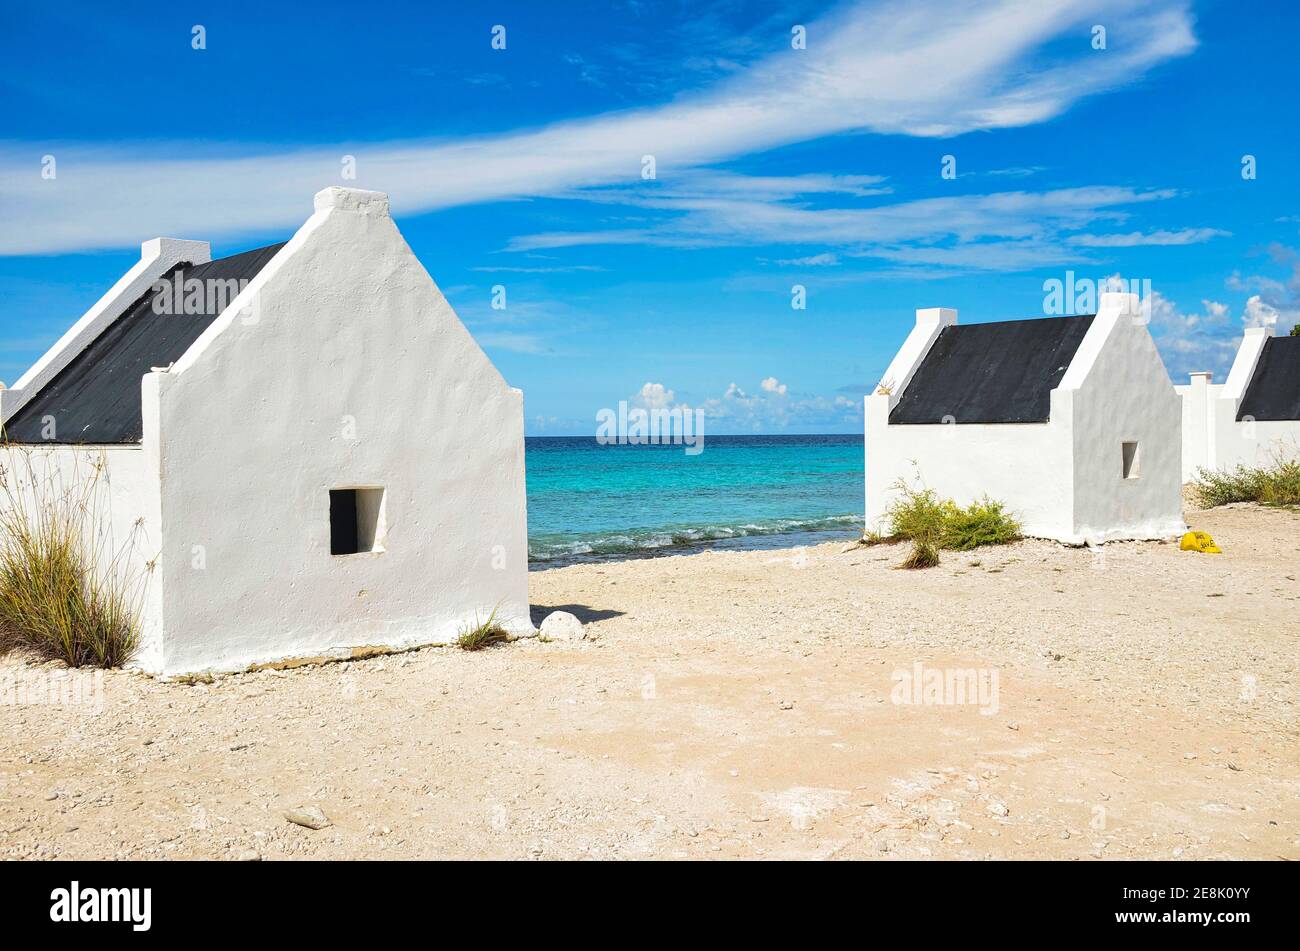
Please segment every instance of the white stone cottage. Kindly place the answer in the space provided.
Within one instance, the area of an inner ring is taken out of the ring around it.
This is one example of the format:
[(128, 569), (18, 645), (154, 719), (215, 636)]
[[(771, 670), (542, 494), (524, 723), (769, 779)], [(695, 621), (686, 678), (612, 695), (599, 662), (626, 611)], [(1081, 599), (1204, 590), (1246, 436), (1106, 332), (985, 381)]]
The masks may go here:
[(1180, 402), (1149, 332), (1136, 295), (1107, 293), (1096, 315), (958, 325), (955, 309), (918, 309), (915, 326), (888, 369), (878, 390), (865, 398), (866, 529), (884, 532), (898, 479), (924, 485), (965, 505), (985, 495), (1003, 502), (1021, 520), (1025, 534), (1078, 545), (1120, 539), (1172, 537), (1185, 530), (1180, 492)]
[(1225, 384), (1214, 384), (1210, 372), (1190, 373), (1190, 383), (1175, 387), (1183, 401), (1183, 480), (1192, 481), (1199, 469), (1234, 470), (1238, 465), (1267, 466), (1279, 458), (1300, 458), (1300, 337), (1273, 337), (1271, 328), (1246, 329)]
[(69, 479), (105, 459), (113, 545), (133, 536), (129, 566), (145, 575), (139, 667), (165, 675), (236, 670), (260, 663), (450, 641), (466, 626), (494, 611), (512, 632), (530, 632), (522, 392), (510, 388), (475, 342), (398, 231), (383, 193), (331, 187), (315, 195), (315, 212), (287, 243), (211, 261), (208, 243), (160, 238), (143, 243), (141, 259), (0, 401), (11, 456), (21, 451), (45, 472)]

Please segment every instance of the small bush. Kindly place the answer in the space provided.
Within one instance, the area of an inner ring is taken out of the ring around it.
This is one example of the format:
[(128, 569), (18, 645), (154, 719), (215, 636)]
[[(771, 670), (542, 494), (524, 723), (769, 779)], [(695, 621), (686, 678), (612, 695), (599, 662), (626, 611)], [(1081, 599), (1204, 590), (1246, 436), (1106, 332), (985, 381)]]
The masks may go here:
[(911, 551), (900, 567), (912, 569), (933, 567), (939, 563), (939, 551), (943, 549), (966, 551), (986, 545), (1006, 544), (1021, 538), (1021, 525), (1006, 512), (1004, 504), (986, 497), (966, 507), (960, 506), (951, 499), (942, 499), (930, 488), (914, 488), (902, 479), (893, 486), (902, 496), (889, 507), (890, 537), (913, 542)]
[(890, 523), (890, 534), (912, 542), (912, 551), (901, 567), (908, 568), (924, 568), (936, 566), (939, 560), (938, 551), (944, 535), (946, 518), (945, 505), (931, 488), (914, 489), (901, 480), (895, 486), (903, 497), (894, 502), (887, 511)]
[(1242, 465), (1231, 471), (1199, 469), (1192, 489), (1201, 505), (1208, 508), (1236, 502), (1255, 502), (1267, 505), (1288, 506), (1300, 505), (1300, 459), (1277, 458), (1271, 467), (1249, 467)]
[(981, 546), (1006, 544), (1021, 539), (1020, 524), (1006, 512), (1004, 504), (986, 497), (962, 509), (951, 502), (946, 521), (943, 548), (953, 550), (968, 551)]
[(118, 667), (130, 659), (139, 645), (137, 586), (122, 567), (127, 549), (110, 556), (102, 549), (107, 534), (96, 500), (106, 464), (101, 457), (87, 474), (76, 468), (65, 491), (54, 475), (38, 475), (30, 452), (5, 445), (5, 459), (0, 464), (0, 654), (22, 649), (46, 660), (60, 660), (71, 666)]
[(494, 608), (487, 620), (464, 630), (458, 637), (455, 645), (464, 651), (478, 651), (499, 643), (503, 643), (509, 641), (509, 634), (496, 620), (497, 610)]

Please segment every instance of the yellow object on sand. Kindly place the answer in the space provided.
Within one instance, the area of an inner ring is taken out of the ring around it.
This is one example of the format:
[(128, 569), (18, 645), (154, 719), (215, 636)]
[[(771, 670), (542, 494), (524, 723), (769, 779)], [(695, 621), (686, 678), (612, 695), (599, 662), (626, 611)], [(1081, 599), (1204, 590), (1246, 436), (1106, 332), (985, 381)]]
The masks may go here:
[(1207, 553), (1222, 553), (1221, 549), (1217, 546), (1212, 538), (1207, 532), (1193, 531), (1185, 534), (1182, 538), (1179, 550)]

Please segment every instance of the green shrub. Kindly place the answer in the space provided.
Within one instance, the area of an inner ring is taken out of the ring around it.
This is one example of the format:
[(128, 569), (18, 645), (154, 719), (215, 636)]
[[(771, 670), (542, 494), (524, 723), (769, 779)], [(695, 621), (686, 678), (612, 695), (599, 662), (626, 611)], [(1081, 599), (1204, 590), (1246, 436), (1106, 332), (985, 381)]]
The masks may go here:
[(967, 551), (981, 546), (1006, 544), (1021, 539), (1021, 525), (1005, 511), (1004, 504), (986, 497), (962, 509), (951, 502), (947, 515), (943, 547), (950, 550)]
[(945, 502), (939, 500), (935, 492), (928, 488), (914, 489), (901, 479), (894, 485), (902, 497), (891, 504), (887, 511), (891, 535), (912, 542), (912, 548), (908, 557), (901, 566), (908, 569), (933, 567), (939, 563), (938, 549), (944, 536), (946, 520)]
[(900, 568), (927, 568), (939, 564), (939, 551), (943, 549), (966, 551), (986, 545), (1006, 544), (1021, 538), (1021, 525), (1005, 511), (1004, 504), (986, 497), (963, 508), (950, 499), (940, 499), (933, 490), (925, 487), (915, 488), (901, 479), (893, 486), (901, 495), (887, 510), (891, 537), (912, 542), (911, 552)]
[(1193, 483), (1193, 490), (1200, 504), (1208, 508), (1235, 502), (1255, 502), (1268, 505), (1291, 506), (1300, 505), (1300, 459), (1278, 457), (1271, 467), (1248, 467), (1241, 464), (1232, 471), (1200, 469)]
[(106, 464), (102, 457), (86, 472), (75, 466), (65, 491), (59, 478), (32, 462), (32, 452), (6, 445), (0, 467), (0, 654), (21, 649), (46, 660), (60, 660), (71, 666), (117, 667), (129, 660), (139, 646), (138, 587), (122, 566), (129, 563), (127, 547), (111, 556), (102, 549), (108, 534), (97, 503)]

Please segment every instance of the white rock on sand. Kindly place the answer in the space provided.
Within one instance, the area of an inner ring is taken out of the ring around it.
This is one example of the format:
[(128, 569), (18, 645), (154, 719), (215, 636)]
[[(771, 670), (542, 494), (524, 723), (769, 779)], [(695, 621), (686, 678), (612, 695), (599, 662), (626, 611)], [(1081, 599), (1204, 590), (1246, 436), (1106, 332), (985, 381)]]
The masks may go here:
[(582, 623), (576, 616), (568, 612), (560, 611), (554, 611), (547, 615), (541, 624), (540, 635), (543, 640), (564, 641), (581, 641), (585, 635)]

